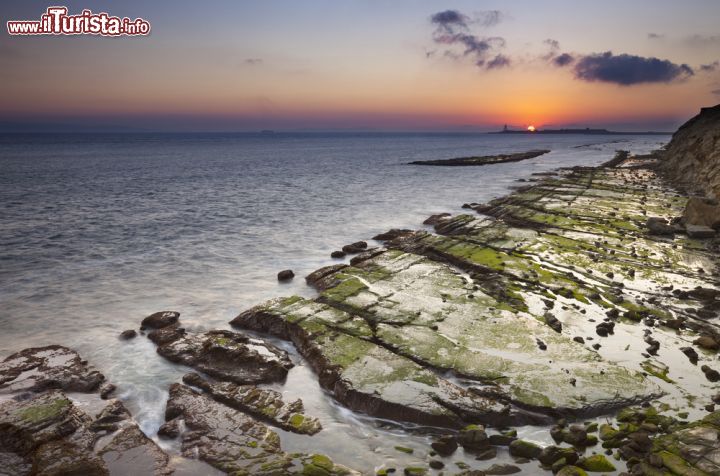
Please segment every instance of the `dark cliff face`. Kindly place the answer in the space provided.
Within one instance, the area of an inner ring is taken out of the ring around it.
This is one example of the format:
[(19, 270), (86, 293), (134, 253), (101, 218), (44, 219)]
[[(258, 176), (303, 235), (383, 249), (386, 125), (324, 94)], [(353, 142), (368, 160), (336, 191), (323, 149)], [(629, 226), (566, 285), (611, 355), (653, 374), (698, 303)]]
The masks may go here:
[(670, 178), (685, 186), (691, 191), (696, 191), (715, 198), (720, 198), (720, 105), (707, 108), (702, 108), (700, 113), (691, 119), (678, 129), (668, 146), (661, 163), (660, 168)]

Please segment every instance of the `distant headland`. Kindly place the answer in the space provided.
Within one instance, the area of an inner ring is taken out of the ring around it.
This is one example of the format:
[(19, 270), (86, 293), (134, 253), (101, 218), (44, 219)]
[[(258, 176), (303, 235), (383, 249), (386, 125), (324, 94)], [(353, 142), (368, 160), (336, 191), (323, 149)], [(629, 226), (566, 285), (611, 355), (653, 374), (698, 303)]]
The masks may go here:
[(672, 132), (652, 131), (623, 132), (617, 131), (613, 131), (605, 129), (577, 128), (547, 129), (510, 129), (506, 124), (501, 131), (491, 132), (493, 134), (572, 134), (595, 135), (672, 135)]

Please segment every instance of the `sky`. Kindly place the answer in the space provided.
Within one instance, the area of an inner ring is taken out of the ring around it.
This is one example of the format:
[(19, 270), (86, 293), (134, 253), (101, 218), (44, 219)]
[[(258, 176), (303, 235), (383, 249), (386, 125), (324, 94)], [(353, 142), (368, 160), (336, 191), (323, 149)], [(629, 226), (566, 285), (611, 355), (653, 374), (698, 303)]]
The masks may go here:
[(139, 37), (63, 36), (10, 36), (4, 24), (10, 20), (38, 20), (50, 4), (33, 0), (1, 1), (3, 31), (0, 37), (0, 131), (69, 130), (167, 131), (344, 130), (401, 131), (489, 131), (503, 127), (605, 127), (616, 130), (672, 130), (706, 106), (720, 103), (720, 6), (717, 0), (551, 1), (302, 0), (168, 1), (70, 1), (63, 3), (73, 15), (85, 9), (150, 21), (151, 34)]

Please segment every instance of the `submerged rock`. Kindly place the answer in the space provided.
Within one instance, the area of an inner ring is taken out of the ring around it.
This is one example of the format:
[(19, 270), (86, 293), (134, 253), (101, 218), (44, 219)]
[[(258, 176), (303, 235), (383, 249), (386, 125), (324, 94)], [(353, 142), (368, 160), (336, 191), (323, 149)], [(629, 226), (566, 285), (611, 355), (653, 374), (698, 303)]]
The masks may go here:
[(252, 384), (285, 380), (288, 371), (293, 365), (287, 353), (264, 341), (251, 338), (239, 333), (222, 330), (216, 330), (201, 334), (184, 334), (170, 341), (159, 344), (157, 352), (168, 360), (192, 367), (216, 378), (240, 384)]

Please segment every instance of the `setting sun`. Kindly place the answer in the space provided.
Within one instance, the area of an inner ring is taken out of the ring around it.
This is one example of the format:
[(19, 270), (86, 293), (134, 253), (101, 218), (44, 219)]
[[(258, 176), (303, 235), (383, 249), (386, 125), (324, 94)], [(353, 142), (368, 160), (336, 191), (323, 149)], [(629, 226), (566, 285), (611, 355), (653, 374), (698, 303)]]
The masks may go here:
[(536, 130), (535, 126), (531, 125), (527, 127), (527, 130), (530, 132), (535, 132)]

